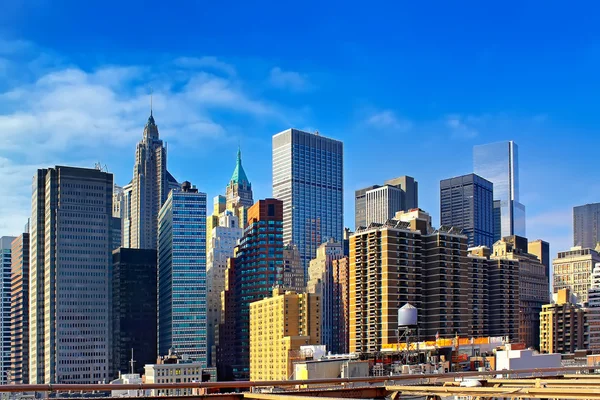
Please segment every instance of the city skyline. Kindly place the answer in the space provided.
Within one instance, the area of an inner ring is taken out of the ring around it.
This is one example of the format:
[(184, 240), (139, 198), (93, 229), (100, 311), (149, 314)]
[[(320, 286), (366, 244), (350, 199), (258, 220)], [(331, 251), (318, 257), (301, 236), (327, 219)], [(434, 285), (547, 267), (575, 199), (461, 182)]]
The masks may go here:
[[(213, 29), (226, 17), (236, 22), (251, 15), (246, 7), (221, 14), (211, 5), (205, 11), (185, 12), (155, 4), (151, 7), (122, 10), (136, 19), (195, 15), (200, 21), (195, 29), (172, 26), (170, 39), (153, 32), (131, 32), (130, 24), (109, 14), (109, 24), (71, 27), (64, 19), (90, 21), (91, 15), (75, 4), (69, 12), (42, 5), (30, 14), (14, 4), (5, 11), (0, 29), (4, 79), (0, 86), (0, 127), (3, 133), (0, 172), (9, 176), (0, 193), (0, 235), (17, 235), (27, 218), (31, 179), (37, 168), (60, 164), (93, 167), (95, 162), (106, 164), (120, 186), (131, 180), (132, 153), (149, 113), (150, 86), (154, 93), (154, 116), (169, 148), (169, 169), (178, 180), (191, 180), (212, 199), (229, 179), (235, 154), (229, 150), (240, 142), (256, 199), (270, 197), (269, 143), (272, 135), (292, 126), (344, 141), (345, 147), (345, 226), (352, 227), (353, 191), (400, 174), (414, 176), (420, 183), (420, 204), (439, 224), (439, 180), (472, 172), (471, 157), (473, 145), (512, 139), (520, 145), (521, 202), (527, 205), (528, 238), (548, 240), (554, 253), (568, 249), (572, 242), (571, 207), (594, 202), (600, 197), (600, 184), (588, 184), (579, 171), (594, 160), (593, 150), (600, 140), (594, 133), (600, 123), (588, 98), (595, 90), (598, 55), (594, 50), (594, 32), (586, 18), (562, 32), (563, 42), (546, 22), (567, 15), (553, 7), (519, 9), (522, 14), (476, 19), (483, 10), (478, 4), (461, 16), (442, 6), (439, 16), (449, 12), (458, 18), (426, 20), (422, 6), (411, 5), (401, 11), (417, 16), (394, 33), (384, 23), (355, 23), (355, 16), (341, 16), (334, 29), (319, 16), (325, 27), (300, 38), (261, 26), (255, 41), (242, 40), (244, 33), (237, 25), (226, 38)], [(385, 140), (412, 149), (402, 157), (378, 157), (378, 165), (366, 165), (364, 157), (380, 153)], [(549, 177), (587, 186), (585, 191), (555, 194)], [(347, 35), (347, 41), (334, 41), (345, 24), (371, 35)], [(497, 38), (495, 31), (509, 22), (515, 29), (509, 35)], [(281, 18), (285, 11), (275, 7), (264, 17)], [(415, 44), (397, 39), (405, 33), (419, 37)], [(579, 137), (589, 144), (583, 148), (574, 141), (563, 141), (563, 137)], [(397, 46), (399, 55), (389, 57), (383, 47)], [(366, 59), (378, 68), (361, 75)], [(260, 45), (273, 36), (279, 36), (276, 47)], [(572, 107), (564, 107), (565, 98), (581, 99)], [(381, 46), (370, 46), (374, 34), (381, 38)], [(439, 50), (440, 32), (444, 32), (445, 49)], [(189, 41), (170, 40), (189, 32)], [(577, 7), (566, 11), (571, 16), (581, 16)], [(65, 37), (86, 38), (66, 42)], [(517, 58), (520, 70), (512, 66)]]

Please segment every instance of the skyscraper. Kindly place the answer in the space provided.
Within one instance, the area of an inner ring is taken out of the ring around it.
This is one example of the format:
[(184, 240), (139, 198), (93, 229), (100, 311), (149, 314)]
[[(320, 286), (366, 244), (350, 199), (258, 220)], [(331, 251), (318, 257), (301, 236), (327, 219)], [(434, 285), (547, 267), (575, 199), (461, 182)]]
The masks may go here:
[(343, 142), (295, 129), (289, 129), (273, 136), (273, 196), (283, 202), (283, 241), (298, 246), (306, 275), (310, 259), (315, 257), (317, 248), (331, 237), (341, 243), (343, 231)]
[(218, 221), (218, 226), (213, 227), (210, 242), (207, 242), (207, 278), (208, 330), (207, 330), (209, 354), (208, 355), (208, 366), (216, 366), (216, 347), (218, 340), (218, 327), (221, 322), (221, 294), (225, 287), (225, 274), (227, 266), (227, 259), (234, 256), (234, 250), (242, 236), (243, 229), (240, 226), (238, 217), (230, 210), (226, 210), (220, 214)]
[(598, 263), (600, 263), (600, 254), (596, 249), (584, 248), (580, 246), (576, 246), (566, 251), (559, 251), (556, 258), (552, 261), (553, 269), (553, 291), (556, 292), (561, 289), (569, 288), (571, 294), (576, 296), (579, 302), (584, 303), (588, 301), (588, 292), (591, 286), (592, 281), (591, 279), (594, 267)]
[(11, 250), (12, 265), (11, 270), (11, 342), (10, 346), (11, 352), (11, 367), (9, 377), (10, 383), (18, 384), (29, 383), (29, 279), (29, 223), (25, 227), (25, 232), (12, 241)]
[(598, 242), (600, 242), (600, 203), (594, 203), (573, 207), (573, 224), (574, 246), (580, 246), (584, 248), (595, 248)]
[(110, 356), (112, 332), (110, 317), (110, 302), (109, 281), (112, 262), (111, 223), (112, 213), (113, 175), (99, 170), (59, 166), (38, 170), (33, 183), (30, 253), (30, 338), (29, 350), (30, 364), (30, 383), (93, 383), (110, 378)]
[(310, 261), (309, 272), (309, 278), (307, 286), (307, 291), (318, 295), (321, 300), (321, 344), (327, 346), (327, 350), (337, 353), (339, 349), (334, 349), (334, 342), (335, 338), (340, 332), (339, 327), (334, 324), (334, 310), (341, 299), (335, 297), (336, 293), (334, 279), (334, 265), (333, 261), (344, 257), (343, 252), (342, 244), (331, 239), (318, 248), (316, 257)]
[(233, 211), (240, 221), (242, 227), (245, 226), (247, 209), (254, 204), (253, 197), (252, 186), (242, 166), (241, 152), (238, 148), (236, 163), (231, 179), (226, 189), (226, 208)]
[(355, 228), (360, 226), (367, 227), (371, 222), (381, 223), (385, 223), (388, 219), (392, 219), (397, 211), (407, 211), (411, 209), (418, 208), (418, 182), (409, 176), (403, 176), (385, 181), (383, 185), (374, 185), (355, 191)]
[(518, 145), (512, 141), (473, 146), (474, 173), (493, 183), (494, 199), (494, 226), (495, 232), (494, 241), (499, 240), (503, 237), (515, 235), (526, 237), (525, 206), (519, 202), (519, 184)]
[(235, 258), (229, 258), (226, 273), (225, 289), (223, 293), (223, 316), (219, 331), (219, 347), (217, 353), (218, 374), (220, 380), (247, 380), (249, 376), (250, 357), (249, 352), (249, 335), (250, 323), (249, 304), (271, 295), (273, 287), (283, 285), (283, 203), (276, 199), (258, 200), (248, 211), (248, 221), (244, 234), (237, 247)]
[(1, 261), (0, 301), (0, 384), (4, 384), (8, 383), (9, 373), (11, 366), (11, 273), (11, 268), (12, 260), (11, 256), (12, 242), (17, 238), (13, 237), (4, 236), (0, 238), (0, 263)]
[(461, 228), (468, 239), (469, 247), (484, 245), (491, 248), (494, 242), (493, 215), (493, 184), (475, 174), (469, 174), (440, 181), (440, 205), (441, 225)]
[(156, 328), (157, 310), (157, 251), (150, 249), (139, 249), (119, 248), (113, 252), (112, 257), (113, 266), (112, 277), (112, 315), (114, 335), (112, 357), (113, 364), (112, 371), (116, 377), (120, 373), (128, 373), (131, 367), (130, 362), (132, 355), (135, 361), (134, 373), (143, 373), (144, 365), (156, 363), (157, 356), (157, 332)]
[(182, 184), (181, 189), (171, 191), (159, 213), (158, 222), (159, 247), (158, 245), (158, 354), (165, 355), (172, 349), (180, 354), (186, 354), (195, 361), (201, 363), (206, 367), (207, 359), (207, 321), (206, 256), (206, 194), (200, 192), (187, 181)]
[(151, 111), (150, 116), (144, 128), (142, 140), (137, 144), (131, 191), (130, 210), (129, 215), (130, 221), (126, 224), (131, 231), (123, 235), (130, 240), (130, 248), (157, 249), (157, 218), (159, 210), (165, 201), (170, 190), (178, 186), (177, 182), (167, 170), (167, 150), (159, 136), (159, 132)]

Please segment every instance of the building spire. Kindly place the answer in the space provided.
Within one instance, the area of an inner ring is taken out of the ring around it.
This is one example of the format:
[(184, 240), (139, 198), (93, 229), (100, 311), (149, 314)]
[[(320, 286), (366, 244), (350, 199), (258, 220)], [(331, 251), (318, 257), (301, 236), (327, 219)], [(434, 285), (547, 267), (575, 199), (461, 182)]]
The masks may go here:
[(151, 86), (150, 88), (150, 109), (151, 113), (150, 115), (152, 118), (153, 114), (153, 90)]

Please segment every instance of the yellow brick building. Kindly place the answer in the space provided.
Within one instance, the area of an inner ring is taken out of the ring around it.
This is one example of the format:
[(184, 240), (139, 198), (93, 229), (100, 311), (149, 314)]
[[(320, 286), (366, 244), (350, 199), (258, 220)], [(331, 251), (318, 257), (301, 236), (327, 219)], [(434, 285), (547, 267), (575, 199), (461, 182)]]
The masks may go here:
[(314, 294), (298, 293), (275, 287), (273, 291), (273, 296), (250, 304), (250, 381), (275, 380), (288, 380), (293, 373), (292, 360), (297, 354), (300, 346), (320, 344), (320, 329), (321, 309), (319, 297)]
[(540, 351), (546, 353), (572, 353), (576, 350), (587, 349), (587, 344), (585, 338), (586, 327), (585, 324), (585, 310), (573, 302), (575, 300), (568, 288), (560, 289), (553, 296), (555, 301), (551, 304), (543, 305), (540, 315)]

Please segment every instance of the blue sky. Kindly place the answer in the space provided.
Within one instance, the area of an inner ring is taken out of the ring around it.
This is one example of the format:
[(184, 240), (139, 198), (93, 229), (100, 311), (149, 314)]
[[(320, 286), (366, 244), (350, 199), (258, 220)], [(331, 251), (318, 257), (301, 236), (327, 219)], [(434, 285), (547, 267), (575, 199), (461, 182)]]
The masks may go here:
[(600, 120), (597, 97), (600, 92), (600, 29), (595, 19), (599, 6), (592, 2), (504, 2), (493, 5), (483, 2), (404, 4), (410, 2), (238, 2), (70, 1), (5, 1), (0, 16), (0, 174), (4, 182), (0, 190), (0, 235), (18, 234), (30, 211), (31, 178), (38, 167), (65, 164), (93, 167), (95, 162), (106, 164), (120, 185), (131, 180), (135, 147), (149, 113), (149, 87), (154, 90), (154, 114), (162, 137), (168, 142), (169, 170), (180, 180), (190, 180), (211, 197), (223, 192), (233, 170), (237, 145), (241, 144), (245, 169), (255, 188), (255, 199), (271, 196), (271, 135), (289, 127), (318, 131), (345, 142), (345, 224), (353, 227), (353, 190), (407, 173), (420, 182), (420, 206), (431, 213), (439, 225), (439, 179), (472, 171), (472, 145), (501, 140), (515, 140), (520, 148), (521, 201), (527, 206), (527, 227), (529, 239), (543, 238), (551, 243), (553, 253), (570, 247), (572, 206), (600, 200), (597, 161)]

